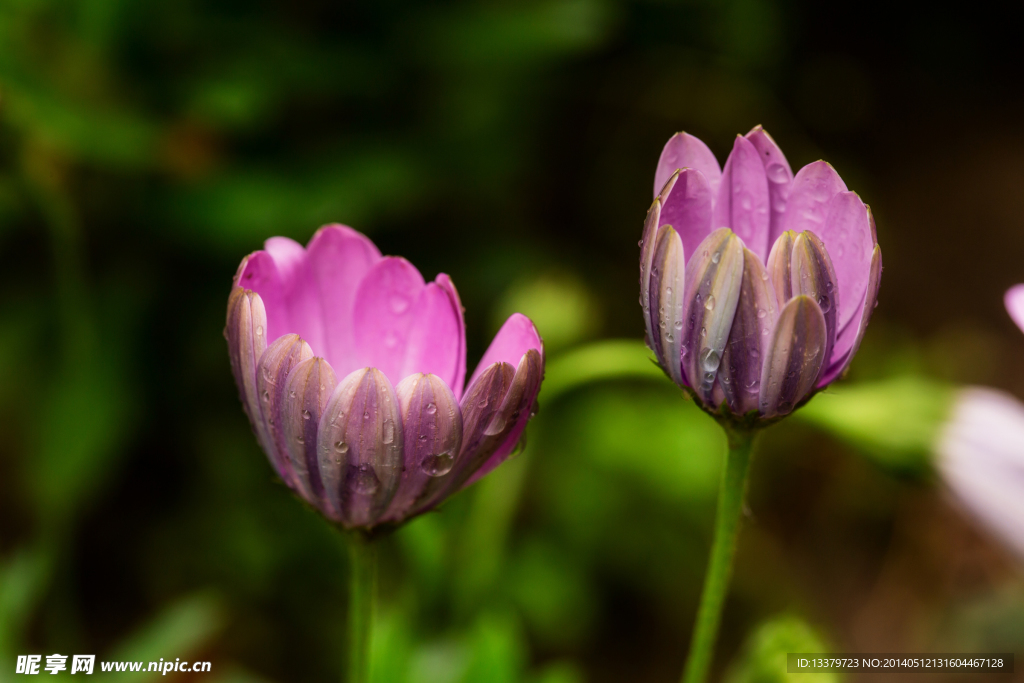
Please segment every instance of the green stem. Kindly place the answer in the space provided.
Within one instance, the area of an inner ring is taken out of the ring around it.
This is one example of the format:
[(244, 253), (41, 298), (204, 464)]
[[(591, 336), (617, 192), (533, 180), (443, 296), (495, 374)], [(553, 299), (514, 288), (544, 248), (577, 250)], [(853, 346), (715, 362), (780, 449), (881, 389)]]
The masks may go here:
[(703, 683), (711, 663), (722, 611), (728, 588), (737, 539), (739, 523), (745, 495), (747, 475), (756, 432), (734, 430), (726, 427), (728, 442), (727, 458), (722, 476), (717, 508), (713, 543), (688, 657), (682, 679), (682, 683)]
[(370, 679), (370, 654), (377, 588), (377, 551), (373, 540), (356, 531), (349, 536), (350, 568), (349, 614), (348, 625), (348, 683), (367, 683)]

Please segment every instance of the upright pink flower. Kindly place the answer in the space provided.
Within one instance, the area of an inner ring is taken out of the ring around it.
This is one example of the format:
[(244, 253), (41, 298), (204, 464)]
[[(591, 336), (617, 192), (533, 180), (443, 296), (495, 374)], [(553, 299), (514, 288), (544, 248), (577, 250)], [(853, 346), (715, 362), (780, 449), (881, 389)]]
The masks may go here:
[(240, 263), (229, 299), (225, 334), (239, 393), (260, 445), (284, 482), (327, 517), (346, 528), (369, 528), (406, 519), (438, 505), (444, 498), (492, 470), (515, 448), (531, 415), (543, 375), (543, 344), (531, 321), (519, 313), (510, 317), (495, 337), (465, 388), (466, 348), (463, 314), (456, 288), (445, 273), (426, 284), (416, 267), (401, 257), (383, 257), (370, 239), (346, 226), (332, 225), (319, 229), (306, 248), (287, 238), (275, 237)]
[(704, 142), (683, 132), (672, 137), (664, 148), (655, 173), (655, 200), (649, 210), (641, 243), (641, 297), (648, 342), (666, 373), (678, 384), (685, 387), (708, 412), (752, 425), (785, 415), (841, 375), (857, 351), (876, 301), (882, 266), (871, 211), (824, 160), (806, 165), (794, 176), (782, 151), (759, 125), (746, 135), (737, 137), (723, 170)]

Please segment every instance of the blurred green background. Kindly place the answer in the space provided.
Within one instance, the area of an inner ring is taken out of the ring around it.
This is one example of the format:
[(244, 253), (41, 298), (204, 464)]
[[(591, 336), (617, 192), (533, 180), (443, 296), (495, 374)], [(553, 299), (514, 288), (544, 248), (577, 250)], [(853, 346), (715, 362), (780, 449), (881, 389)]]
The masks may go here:
[(12, 679), (17, 653), (96, 653), (99, 659), (199, 658), (214, 662), (204, 681), (340, 681), (347, 572), (344, 540), (275, 481), (239, 406), (221, 333), (230, 279), (240, 258), (274, 234), (306, 241), (323, 222), (342, 221), (370, 235), (385, 253), (406, 255), (428, 276), (451, 273), (466, 306), (471, 368), (509, 311), (531, 314), (548, 342), (548, 378), (524, 455), (384, 541), (381, 618), (375, 638), (375, 678), (382, 683), (675, 681), (682, 664), (706, 558), (722, 443), (718, 429), (650, 366), (640, 343), (636, 248), (661, 146), (678, 129), (697, 134), (724, 160), (734, 135), (764, 123), (796, 167), (824, 156), (874, 209), (886, 265), (879, 308), (849, 379), (767, 434), (753, 469), (749, 506), (714, 672), (732, 683), (787, 680), (778, 664), (785, 651), (1024, 650), (1024, 585), (1018, 564), (953, 504), (929, 466), (932, 439), (955, 383), (988, 383), (1024, 395), (1024, 339), (1001, 310), (1002, 291), (1024, 277), (1024, 58), (1018, 45), (1022, 9), (976, 3), (955, 13), (909, 11), (891, 3), (836, 4), (789, 0), (563, 0), (351, 3), (164, 0), (0, 0), (0, 681)]

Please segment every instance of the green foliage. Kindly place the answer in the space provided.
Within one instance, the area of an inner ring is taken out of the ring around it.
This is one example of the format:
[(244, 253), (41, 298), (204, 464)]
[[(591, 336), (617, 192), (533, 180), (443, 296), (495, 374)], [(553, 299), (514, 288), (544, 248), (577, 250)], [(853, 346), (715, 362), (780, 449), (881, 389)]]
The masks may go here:
[(834, 673), (787, 673), (787, 653), (826, 653), (830, 651), (819, 634), (803, 620), (796, 616), (785, 615), (772, 618), (759, 625), (751, 635), (744, 647), (743, 652), (726, 677), (726, 683), (796, 683), (800, 681), (807, 683), (836, 683), (841, 680), (839, 675)]

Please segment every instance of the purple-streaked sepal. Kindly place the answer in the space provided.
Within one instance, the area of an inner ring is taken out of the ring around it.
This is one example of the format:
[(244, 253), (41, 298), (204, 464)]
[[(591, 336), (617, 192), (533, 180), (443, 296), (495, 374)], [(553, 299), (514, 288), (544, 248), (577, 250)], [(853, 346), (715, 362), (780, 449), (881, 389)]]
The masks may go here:
[(280, 412), (281, 431), (285, 445), (289, 462), (295, 474), (295, 483), (300, 494), (318, 509), (322, 509), (323, 489), (317, 457), (317, 448), (319, 421), (330, 396), (337, 383), (334, 371), (324, 358), (314, 357), (297, 363), (287, 377)]
[(766, 263), (766, 271), (775, 291), (777, 301), (781, 307), (793, 297), (792, 280), (792, 261), (793, 245), (796, 238), (796, 233), (789, 231), (785, 231), (775, 240)]
[(823, 363), (827, 334), (824, 316), (817, 304), (810, 296), (798, 295), (783, 306), (778, 319), (762, 372), (759, 408), (762, 416), (768, 418), (789, 413), (813, 388)]
[(817, 303), (824, 317), (826, 326), (826, 342), (822, 368), (826, 369), (827, 363), (832, 354), (837, 332), (837, 321), (839, 310), (839, 291), (836, 275), (830, 258), (824, 246), (813, 232), (807, 231), (797, 235), (793, 245), (792, 268), (792, 290), (794, 295), (807, 295)]
[(286, 384), (288, 376), (296, 365), (313, 357), (313, 353), (309, 345), (296, 334), (288, 334), (282, 336), (273, 342), (262, 355), (257, 370), (257, 387), (267, 431), (269, 435), (271, 448), (268, 455), (283, 480), (292, 488), (298, 490), (299, 486), (295, 472), (290, 462), (282, 422), (282, 409), (286, 399)]
[(682, 364), (689, 384), (706, 402), (710, 402), (722, 355), (729, 336), (739, 296), (743, 276), (744, 250), (741, 240), (729, 229), (723, 227), (709, 235), (696, 250), (686, 267), (685, 309), (681, 352)]
[(451, 389), (437, 376), (418, 373), (405, 378), (396, 389), (400, 409), (404, 443), (403, 467), (398, 489), (382, 521), (401, 520), (422, 500), (432, 498), (449, 484), (448, 476), (454, 468), (461, 448), (463, 423), (460, 406)]
[(683, 335), (683, 327), (685, 284), (685, 264), (682, 241), (672, 226), (666, 225), (659, 229), (651, 270), (650, 289), (650, 328), (649, 338), (655, 353), (664, 369), (677, 385), (683, 382), (680, 351)]
[(320, 474), (324, 490), (325, 514), (347, 528), (371, 527), (381, 519), (396, 492), (400, 480), (403, 450), (403, 432), (398, 399), (388, 377), (377, 368), (365, 368), (352, 372), (339, 383), (328, 401), (320, 420), (317, 447)]
[(261, 297), (253, 291), (235, 287), (229, 298), (225, 331), (232, 370), (243, 406), (261, 446), (267, 454), (271, 453), (273, 446), (266, 428), (258, 394), (257, 381), (257, 367), (260, 359), (267, 347), (267, 316)]
[[(648, 211), (641, 240), (639, 244), (641, 252), (640, 257), (640, 301), (645, 322), (648, 343), (653, 345), (653, 330), (651, 317), (650, 296), (650, 281), (652, 264), (656, 247), (656, 239), (660, 222), (660, 216), (662, 208), (660, 197), (656, 197)], [(672, 175), (669, 182), (674, 182), (676, 175)]]
[(776, 295), (766, 271), (759, 258), (752, 251), (745, 249), (743, 275), (738, 303), (732, 325), (729, 340), (724, 350), (718, 376), (719, 385), (732, 413), (742, 415), (757, 409), (763, 363), (771, 340), (770, 334), (775, 325), (779, 313)]

